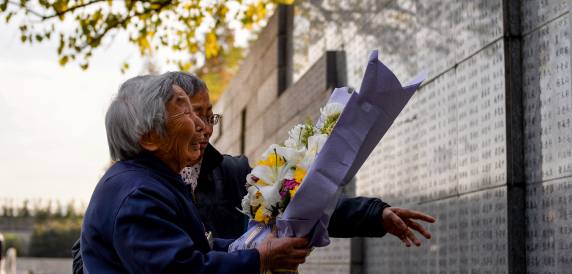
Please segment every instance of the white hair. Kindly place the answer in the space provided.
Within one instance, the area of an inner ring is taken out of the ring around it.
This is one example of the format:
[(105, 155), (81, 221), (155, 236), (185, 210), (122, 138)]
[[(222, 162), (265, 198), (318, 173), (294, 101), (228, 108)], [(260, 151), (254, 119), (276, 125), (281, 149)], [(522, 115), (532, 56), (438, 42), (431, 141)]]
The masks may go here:
[(106, 114), (105, 123), (111, 159), (117, 161), (130, 159), (144, 151), (139, 142), (141, 137), (153, 131), (165, 137), (166, 109), (166, 104), (173, 94), (173, 85), (181, 87), (188, 96), (193, 96), (199, 91), (207, 89), (205, 83), (194, 75), (182, 72), (168, 72), (161, 75), (155, 76), (148, 75), (131, 78), (122, 84), (116, 97), (110, 105)]

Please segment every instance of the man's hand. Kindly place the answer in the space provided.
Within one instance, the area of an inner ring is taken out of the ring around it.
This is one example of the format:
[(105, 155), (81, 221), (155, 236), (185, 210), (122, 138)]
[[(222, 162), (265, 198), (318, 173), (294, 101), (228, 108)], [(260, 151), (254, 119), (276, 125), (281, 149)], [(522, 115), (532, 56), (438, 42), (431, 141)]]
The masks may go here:
[(431, 223), (435, 223), (435, 218), (417, 211), (400, 208), (388, 207), (382, 211), (382, 222), (384, 227), (387, 232), (394, 235), (398, 238), (409, 248), (413, 242), (416, 246), (421, 246), (421, 241), (417, 239), (412, 230), (416, 230), (426, 238), (430, 240), (431, 235), (427, 230), (414, 220), (419, 220)]
[(304, 238), (291, 238), (287, 237), (283, 238), (277, 238), (274, 234), (274, 230), (256, 249), (260, 252), (261, 272), (265, 270), (280, 269), (297, 269), (298, 265), (304, 263), (306, 257), (310, 254), (310, 250), (308, 247), (308, 240)]

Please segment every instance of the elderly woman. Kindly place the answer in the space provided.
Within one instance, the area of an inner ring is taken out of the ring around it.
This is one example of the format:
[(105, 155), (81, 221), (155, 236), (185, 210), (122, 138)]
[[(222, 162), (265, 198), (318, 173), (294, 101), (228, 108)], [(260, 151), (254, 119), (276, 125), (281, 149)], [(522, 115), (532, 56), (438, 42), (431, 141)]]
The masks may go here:
[(122, 85), (117, 96), (110, 106), (106, 116), (106, 128), (111, 158), (117, 162), (105, 173), (96, 187), (85, 215), (81, 238), (81, 252), (86, 273), (258, 273), (264, 269), (292, 268), (303, 262), (308, 253), (306, 240), (301, 238), (281, 238), (269, 237), (259, 248), (230, 253), (226, 252), (230, 240), (212, 239), (207, 236), (197, 210), (179, 174), (182, 169), (200, 158), (200, 144), (204, 123), (194, 114), (189, 98), (173, 73), (158, 76), (146, 76), (133, 78)]

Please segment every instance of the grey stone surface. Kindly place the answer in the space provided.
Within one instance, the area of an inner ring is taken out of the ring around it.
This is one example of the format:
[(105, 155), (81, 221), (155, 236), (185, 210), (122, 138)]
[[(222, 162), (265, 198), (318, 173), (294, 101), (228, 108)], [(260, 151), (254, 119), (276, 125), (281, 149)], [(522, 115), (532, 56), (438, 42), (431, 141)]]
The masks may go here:
[(446, 197), (502, 185), (506, 182), (506, 149), (504, 114), (504, 71), (502, 66), (494, 65), (503, 63), (502, 42), (501, 40), (458, 66), (423, 86), (414, 97), (397, 119), (358, 174), (357, 194), (399, 200), (400, 205)]
[(567, 0), (521, 0), (522, 24), (522, 30), (524, 34), (526, 34), (545, 24), (550, 21), (562, 15), (567, 12), (569, 8), (568, 5)]
[[(572, 187), (572, 100), (569, 1), (561, 0), (512, 0), (444, 1), (348, 0), (336, 1), (314, 0), (299, 2), (294, 11), (293, 67), (294, 82), (285, 92), (278, 94), (278, 81), (277, 56), (277, 19), (273, 18), (241, 66), (240, 72), (215, 108), (225, 115), (221, 133), (215, 132), (217, 148), (226, 153), (238, 153), (240, 144), (240, 113), (246, 106), (246, 153), (253, 164), (269, 144), (283, 141), (289, 128), (309, 117), (315, 117), (329, 95), (325, 50), (343, 50), (346, 55), (345, 77), (350, 86), (359, 88), (369, 52), (373, 49), (380, 49), (380, 58), (405, 82), (421, 69), (428, 70), (430, 77), (405, 108), (358, 174), (355, 189), (357, 195), (381, 197), (392, 205), (421, 210), (437, 217), (438, 223), (429, 227), (434, 237), (419, 248), (406, 248), (393, 236), (364, 240), (363, 244), (348, 240), (334, 240), (331, 246), (316, 250), (300, 270), (306, 273), (572, 273)], [(526, 209), (513, 204), (522, 189), (526, 185)], [(524, 237), (512, 224), (525, 217), (528, 234)], [(516, 264), (526, 251), (526, 268)], [(520, 162), (524, 147), (524, 169)], [(523, 117), (511, 110), (523, 110)], [(518, 101), (522, 86), (522, 104)], [(518, 241), (526, 243), (521, 249)]]
[(434, 77), (475, 53), (502, 36), (502, 14), (501, 1), (447, 1), (443, 0), (421, 1), (369, 1), (346, 0), (342, 1), (307, 1), (297, 6), (294, 21), (294, 76), (295, 80), (305, 72), (325, 50), (345, 49), (348, 55), (348, 80), (350, 85), (358, 88), (363, 74), (363, 66), (371, 49), (379, 49), (381, 58), (406, 80), (422, 69), (427, 70)]
[(572, 213), (571, 209), (572, 195), (572, 125), (572, 100), (570, 76), (570, 13), (563, 9), (567, 4), (563, 1), (552, 1), (554, 2), (529, 3), (528, 12), (533, 12), (534, 16), (529, 19), (535, 27), (523, 37), (523, 68), (525, 152), (525, 171), (527, 187), (526, 202), (527, 238), (526, 242), (527, 268), (528, 273), (572, 273)]
[(524, 37), (523, 54), (524, 93), (525, 131), (525, 160), (526, 180), (533, 183), (572, 175), (572, 98), (570, 76), (570, 59), (569, 16), (564, 16), (545, 25)]
[(506, 216), (506, 188), (498, 187), (493, 189), (415, 205), (410, 208), (431, 213), (439, 219), (439, 223), (432, 229), (433, 239), (419, 248), (407, 248), (396, 238), (392, 236), (380, 239), (365, 239), (365, 273), (507, 273)]
[(527, 192), (527, 264), (529, 273), (572, 273), (572, 178), (565, 178), (543, 183), (529, 185)]

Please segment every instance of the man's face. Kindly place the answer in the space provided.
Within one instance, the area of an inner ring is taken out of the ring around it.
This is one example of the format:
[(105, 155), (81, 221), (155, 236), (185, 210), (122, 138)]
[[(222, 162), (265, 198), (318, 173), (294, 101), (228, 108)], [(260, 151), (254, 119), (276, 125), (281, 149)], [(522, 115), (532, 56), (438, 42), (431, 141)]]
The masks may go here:
[(184, 90), (177, 86), (173, 86), (173, 95), (170, 100), (166, 103), (167, 116), (166, 123), (166, 136), (160, 139), (156, 155), (178, 173), (184, 167), (198, 160), (201, 156), (200, 144), (204, 138), (204, 133), (205, 125), (193, 110), (189, 99)]
[(208, 92), (203, 90), (196, 93), (194, 96), (190, 97), (190, 101), (192, 106), (193, 111), (198, 115), (203, 122), (205, 126), (202, 132), (202, 138), (199, 143), (200, 147), (200, 160), (204, 154), (204, 151), (208, 144), (210, 138), (213, 132), (213, 125), (206, 121), (213, 116), (212, 107), (208, 93)]

